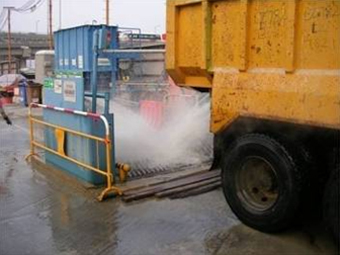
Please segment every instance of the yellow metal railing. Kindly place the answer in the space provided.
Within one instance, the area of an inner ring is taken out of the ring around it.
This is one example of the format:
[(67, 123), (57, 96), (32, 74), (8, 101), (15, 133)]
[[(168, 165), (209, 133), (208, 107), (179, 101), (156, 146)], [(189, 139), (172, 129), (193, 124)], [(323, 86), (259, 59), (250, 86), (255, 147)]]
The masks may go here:
[[(26, 156), (26, 160), (32, 156), (38, 156), (35, 151), (35, 148), (39, 148), (49, 152), (89, 170), (106, 177), (106, 188), (102, 191), (98, 197), (98, 201), (102, 201), (109, 192), (115, 192), (115, 194), (122, 195), (122, 191), (117, 187), (113, 185), (114, 181), (114, 178), (111, 171), (112, 167), (111, 163), (112, 157), (112, 145), (110, 137), (109, 127), (107, 119), (102, 115), (84, 112), (38, 104), (33, 103), (29, 107), (29, 112), (28, 116), (29, 120), (30, 138), (30, 153)], [(43, 108), (61, 112), (65, 112), (65, 114), (70, 114), (79, 115), (92, 118), (101, 119), (105, 127), (105, 133), (104, 137), (99, 137), (53, 124), (44, 121), (36, 118), (32, 114), (32, 108)], [(97, 163), (95, 167), (79, 160), (71, 157), (64, 152), (63, 146), (65, 133), (67, 133), (95, 141), (97, 150)], [(35, 139), (34, 134), (34, 123), (55, 129), (57, 144), (57, 149), (55, 150), (46, 146)], [(98, 146), (99, 142), (105, 145), (106, 162), (106, 170), (99, 169), (99, 162)]]

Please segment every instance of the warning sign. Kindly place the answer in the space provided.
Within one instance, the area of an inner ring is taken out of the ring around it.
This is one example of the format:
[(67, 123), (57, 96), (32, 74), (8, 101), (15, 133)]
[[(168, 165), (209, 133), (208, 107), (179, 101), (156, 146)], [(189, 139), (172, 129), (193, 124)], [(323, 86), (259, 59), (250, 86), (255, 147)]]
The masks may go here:
[(64, 81), (64, 101), (72, 102), (75, 103), (76, 101), (76, 83), (72, 81)]
[(54, 82), (54, 92), (60, 94), (62, 93), (62, 81), (58, 79), (55, 79)]

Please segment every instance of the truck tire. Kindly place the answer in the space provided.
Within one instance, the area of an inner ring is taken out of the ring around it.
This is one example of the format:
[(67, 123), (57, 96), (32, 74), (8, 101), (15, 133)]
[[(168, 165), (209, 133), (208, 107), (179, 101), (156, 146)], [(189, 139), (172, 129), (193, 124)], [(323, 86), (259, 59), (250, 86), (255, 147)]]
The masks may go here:
[(294, 221), (302, 203), (305, 177), (306, 170), (300, 166), (302, 157), (297, 156), (303, 154), (298, 152), (292, 147), (290, 152), (280, 143), (276, 140), (268, 136), (260, 134), (249, 134), (237, 138), (235, 141), (225, 153), (222, 165), (222, 185), (224, 194), (227, 201), (232, 210), (239, 219), (245, 224), (260, 231), (267, 232), (277, 232), (289, 227)]
[(340, 164), (337, 165), (333, 170), (330, 176), (325, 189), (324, 196), (324, 220), (327, 226), (331, 232), (338, 247), (340, 249), (339, 244), (340, 246), (340, 223), (339, 216), (340, 212), (339, 206), (340, 208), (340, 190), (339, 186), (340, 178), (339, 179), (340, 171)]

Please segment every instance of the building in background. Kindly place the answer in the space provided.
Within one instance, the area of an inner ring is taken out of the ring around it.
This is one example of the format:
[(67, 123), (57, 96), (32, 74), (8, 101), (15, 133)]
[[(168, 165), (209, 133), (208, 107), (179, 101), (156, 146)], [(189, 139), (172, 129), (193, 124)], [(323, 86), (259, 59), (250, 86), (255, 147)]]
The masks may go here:
[[(26, 68), (26, 60), (33, 60), (36, 52), (40, 50), (48, 49), (48, 39), (47, 35), (31, 33), (12, 33), (11, 38), (11, 51), (12, 55), (11, 68), (11, 73), (19, 73), (21, 68)], [(0, 32), (0, 75), (9, 73), (8, 52), (8, 38), (6, 32)]]

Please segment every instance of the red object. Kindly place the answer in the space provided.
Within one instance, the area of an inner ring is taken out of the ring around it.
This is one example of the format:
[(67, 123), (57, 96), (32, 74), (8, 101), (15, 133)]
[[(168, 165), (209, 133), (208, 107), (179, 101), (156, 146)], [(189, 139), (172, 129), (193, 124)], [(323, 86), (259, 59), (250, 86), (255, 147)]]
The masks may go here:
[(72, 113), (72, 115), (74, 111), (75, 110), (66, 108), (65, 107), (64, 112), (68, 113)]
[(12, 104), (13, 102), (13, 97), (0, 97), (0, 105)]
[(87, 111), (87, 116), (89, 116), (89, 117), (97, 119), (100, 118), (101, 115), (99, 114), (88, 112)]
[(140, 102), (140, 114), (149, 125), (156, 129), (160, 129), (162, 125), (163, 121), (163, 108), (164, 110), (163, 102), (145, 100)]
[(107, 44), (110, 45), (111, 41), (111, 33), (109, 32), (107, 32)]

